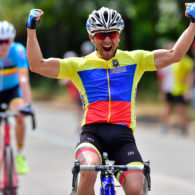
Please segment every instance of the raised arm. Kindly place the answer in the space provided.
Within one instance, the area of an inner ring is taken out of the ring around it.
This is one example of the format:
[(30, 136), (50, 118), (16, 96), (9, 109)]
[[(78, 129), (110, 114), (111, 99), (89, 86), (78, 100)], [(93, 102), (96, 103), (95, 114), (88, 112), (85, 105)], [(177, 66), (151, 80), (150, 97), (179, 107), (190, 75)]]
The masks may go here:
[(195, 3), (187, 3), (185, 4), (186, 8), (186, 16), (191, 17), (191, 21), (189, 26), (182, 34), (175, 44), (172, 49), (168, 50), (165, 49), (157, 50), (154, 51), (154, 62), (157, 69), (159, 69), (167, 66), (173, 63), (180, 61), (185, 54), (186, 54), (190, 47), (194, 38), (195, 34), (195, 11)]
[(35, 9), (31, 10), (27, 24), (27, 55), (31, 71), (34, 72), (41, 74), (41, 75), (53, 78), (55, 78), (58, 76), (60, 68), (60, 64), (59, 59), (55, 58), (44, 59), (38, 42), (36, 34), (36, 28), (39, 22), (42, 15), (43, 15), (43, 11), (38, 9)]

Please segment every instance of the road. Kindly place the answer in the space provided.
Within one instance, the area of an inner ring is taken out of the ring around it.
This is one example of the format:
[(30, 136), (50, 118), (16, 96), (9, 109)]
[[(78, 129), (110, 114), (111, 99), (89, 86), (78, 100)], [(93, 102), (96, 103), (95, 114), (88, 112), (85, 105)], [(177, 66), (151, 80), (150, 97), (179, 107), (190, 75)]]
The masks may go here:
[[(71, 170), (74, 159), (74, 146), (77, 142), (76, 123), (75, 111), (65, 110), (61, 108), (55, 108), (41, 103), (37, 103), (33, 106), (36, 111), (37, 127), (36, 131), (32, 131), (30, 128), (30, 120), (27, 118), (28, 125), (27, 136), (25, 148), (25, 152), (30, 168), (30, 174), (23, 176), (19, 176), (19, 195), (69, 195), (71, 188)], [(143, 159), (150, 159), (152, 171), (151, 175), (152, 181), (152, 190), (148, 195), (195, 195), (195, 140), (174, 135), (174, 134), (163, 137), (159, 136), (154, 126), (150, 125), (137, 124), (137, 128), (135, 132), (135, 136), (137, 141), (137, 145), (142, 155)], [(117, 190), (119, 195), (123, 195), (121, 188)], [(98, 182), (96, 185), (96, 190), (98, 193)]]

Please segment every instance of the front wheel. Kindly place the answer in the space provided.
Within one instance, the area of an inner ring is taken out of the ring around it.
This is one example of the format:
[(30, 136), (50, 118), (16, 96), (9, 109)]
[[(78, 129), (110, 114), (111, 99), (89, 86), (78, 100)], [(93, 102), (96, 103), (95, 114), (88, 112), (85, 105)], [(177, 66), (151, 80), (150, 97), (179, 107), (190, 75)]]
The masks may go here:
[(14, 166), (13, 158), (13, 154), (12, 150), (10, 146), (6, 146), (5, 151), (5, 163), (4, 180), (6, 185), (4, 191), (3, 190), (3, 195), (17, 195), (16, 185), (15, 187), (13, 183), (14, 180), (13, 177), (15, 173)]
[(12, 191), (5, 190), (3, 191), (3, 195), (17, 195), (17, 190), (16, 189), (12, 189)]

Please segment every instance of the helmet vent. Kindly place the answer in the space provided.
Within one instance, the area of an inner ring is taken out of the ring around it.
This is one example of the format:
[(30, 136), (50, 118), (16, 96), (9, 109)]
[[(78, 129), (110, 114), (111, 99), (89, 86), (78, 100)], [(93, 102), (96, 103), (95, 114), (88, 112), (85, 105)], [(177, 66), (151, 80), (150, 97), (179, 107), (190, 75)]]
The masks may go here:
[(111, 24), (111, 26), (116, 26), (117, 24), (118, 23), (115, 23)]
[(104, 15), (104, 18), (107, 23), (108, 21), (108, 12), (106, 10), (103, 15)]
[(115, 12), (113, 12), (112, 15), (112, 20), (115, 16)]
[(96, 22), (95, 18), (93, 17), (90, 18), (94, 21), (92, 22)]
[(100, 17), (98, 13), (95, 13), (96, 17), (100, 19)]
[(116, 21), (119, 21), (120, 19), (119, 15), (116, 19)]
[(102, 27), (102, 24), (95, 24), (99, 27)]

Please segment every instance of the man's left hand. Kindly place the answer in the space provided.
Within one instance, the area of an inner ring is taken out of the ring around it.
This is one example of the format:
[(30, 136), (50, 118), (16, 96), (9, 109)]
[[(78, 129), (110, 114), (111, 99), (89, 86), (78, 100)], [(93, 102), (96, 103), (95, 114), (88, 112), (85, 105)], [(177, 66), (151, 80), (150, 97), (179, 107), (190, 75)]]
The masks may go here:
[(185, 14), (188, 18), (189, 17), (191, 22), (195, 23), (195, 3), (187, 3), (185, 4), (186, 8)]
[(25, 103), (25, 104), (24, 108), (20, 110), (20, 113), (26, 115), (31, 114), (29, 113), (33, 113), (33, 111), (31, 107), (31, 104), (29, 103)]

